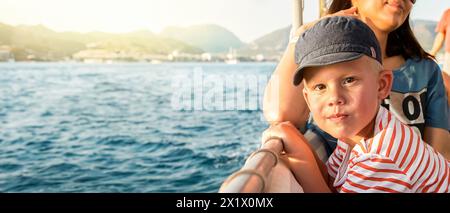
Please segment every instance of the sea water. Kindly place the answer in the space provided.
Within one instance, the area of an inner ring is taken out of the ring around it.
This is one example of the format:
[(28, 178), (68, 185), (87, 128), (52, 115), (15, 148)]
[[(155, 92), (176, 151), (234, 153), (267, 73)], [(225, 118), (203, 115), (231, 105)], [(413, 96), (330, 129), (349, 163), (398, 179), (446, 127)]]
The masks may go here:
[[(204, 108), (195, 108), (195, 88), (200, 82), (192, 78), (197, 74), (205, 79), (214, 74), (217, 80), (232, 76), (244, 78), (254, 78), (269, 77), (277, 64), (271, 63), (244, 63), (233, 65), (210, 63), (176, 63), (160, 64), (134, 63), (112, 64), (52, 63), (0, 63), (0, 192), (216, 192), (226, 177), (240, 168), (250, 153), (258, 148), (262, 131), (268, 127), (263, 118), (260, 105), (261, 89), (246, 92), (247, 96), (257, 95), (258, 104), (252, 103), (252, 107)], [(238, 88), (224, 86), (223, 95), (216, 97), (234, 101)], [(186, 104), (179, 108), (180, 98), (173, 95), (180, 94), (180, 88), (193, 93), (179, 97), (188, 97)], [(201, 96), (208, 94), (208, 88), (204, 86)], [(264, 81), (259, 81), (258, 88), (264, 88)], [(191, 96), (193, 105), (189, 106)], [(185, 82), (193, 83), (186, 86)]]

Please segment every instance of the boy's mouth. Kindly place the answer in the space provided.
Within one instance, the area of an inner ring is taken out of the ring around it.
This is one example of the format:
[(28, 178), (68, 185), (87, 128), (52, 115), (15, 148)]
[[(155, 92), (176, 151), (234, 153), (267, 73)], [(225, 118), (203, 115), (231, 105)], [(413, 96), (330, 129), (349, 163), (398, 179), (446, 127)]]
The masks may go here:
[(335, 114), (334, 114), (330, 116), (327, 117), (327, 119), (333, 122), (340, 122), (346, 119), (349, 116), (346, 114), (341, 113), (337, 113)]

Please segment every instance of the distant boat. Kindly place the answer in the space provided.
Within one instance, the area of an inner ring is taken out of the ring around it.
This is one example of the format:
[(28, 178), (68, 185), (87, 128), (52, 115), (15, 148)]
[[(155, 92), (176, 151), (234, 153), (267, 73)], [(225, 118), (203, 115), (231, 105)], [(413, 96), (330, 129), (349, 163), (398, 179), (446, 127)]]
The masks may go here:
[(150, 63), (153, 64), (160, 64), (163, 63), (159, 60), (151, 60)]
[(238, 62), (238, 60), (236, 59), (228, 59), (230, 60), (226, 60), (225, 63), (228, 64), (237, 64)]
[(231, 48), (230, 46), (229, 53), (225, 56), (227, 56), (225, 62), (227, 64), (237, 64), (239, 62), (237, 58), (236, 57), (236, 50), (233, 50), (232, 46)]

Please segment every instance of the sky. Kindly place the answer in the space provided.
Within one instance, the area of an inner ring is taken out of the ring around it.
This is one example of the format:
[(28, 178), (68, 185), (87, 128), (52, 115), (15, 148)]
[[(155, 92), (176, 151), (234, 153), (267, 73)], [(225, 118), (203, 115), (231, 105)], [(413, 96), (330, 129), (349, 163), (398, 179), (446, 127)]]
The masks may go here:
[[(28, 25), (35, 25), (40, 24), (57, 31), (65, 31), (88, 32), (94, 31), (113, 32), (129, 32), (137, 30), (148, 30), (158, 33), (168, 26), (177, 26), (184, 27), (201, 24), (217, 24), (230, 30), (245, 42), (251, 41), (265, 34), (289, 25), (292, 21), (292, 0), (0, 0), (0, 23), (15, 25), (23, 24)], [(422, 19), (438, 21), (446, 8), (450, 8), (450, 0), (417, 0), (411, 15), (412, 19)], [(313, 8), (305, 11), (304, 20), (310, 21), (318, 17), (317, 0), (305, 0), (306, 8)]]

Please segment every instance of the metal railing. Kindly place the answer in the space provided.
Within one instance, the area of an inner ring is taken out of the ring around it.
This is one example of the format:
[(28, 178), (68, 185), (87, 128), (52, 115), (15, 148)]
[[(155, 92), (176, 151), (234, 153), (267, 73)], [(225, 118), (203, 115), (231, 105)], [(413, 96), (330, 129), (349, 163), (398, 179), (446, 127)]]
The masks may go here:
[(277, 139), (271, 139), (262, 146), (262, 148), (253, 153), (249, 158), (247, 158), (246, 162), (242, 168), (227, 178), (219, 190), (219, 192), (224, 193), (259, 193), (264, 192), (267, 187), (268, 182), (268, 178), (271, 172), (273, 167), (276, 166), (279, 160), (279, 155), (283, 149), (283, 144), (281, 140)]
[[(278, 170), (272, 171), (276, 167), (281, 163), (279, 157), (283, 149), (282, 141), (277, 139), (272, 139), (263, 145), (261, 149), (256, 151), (247, 158), (246, 162), (242, 168), (228, 177), (224, 182), (218, 192), (227, 193), (250, 193), (273, 192), (291, 192), (290, 188), (297, 188), (295, 185), (298, 185), (293, 175), (287, 166), (278, 167)], [(305, 139), (316, 153), (320, 160), (326, 162), (328, 157), (324, 142), (321, 137), (312, 131), (307, 131), (304, 135)], [(271, 185), (276, 182), (281, 182), (282, 184), (281, 188)], [(280, 173), (283, 169), (285, 172)], [(293, 186), (291, 180), (294, 182)]]
[[(219, 190), (219, 192), (262, 192), (266, 189), (269, 175), (273, 167), (276, 166), (279, 160), (279, 155), (283, 149), (282, 141), (278, 139), (273, 139), (265, 143), (261, 149), (253, 153), (247, 160), (244, 166), (237, 172), (228, 177)], [(293, 16), (291, 33), (293, 33), (297, 28), (303, 24), (303, 18), (304, 0), (292, 0)]]

